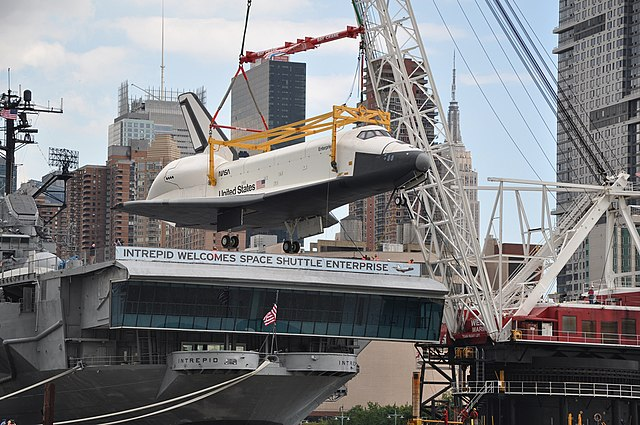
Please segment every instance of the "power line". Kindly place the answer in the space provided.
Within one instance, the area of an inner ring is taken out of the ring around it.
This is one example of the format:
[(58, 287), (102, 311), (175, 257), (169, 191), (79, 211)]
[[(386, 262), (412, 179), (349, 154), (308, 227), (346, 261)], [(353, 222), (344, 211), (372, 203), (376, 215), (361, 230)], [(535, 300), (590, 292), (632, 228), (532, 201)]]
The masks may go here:
[[(558, 122), (568, 136), (575, 149), (582, 159), (585, 165), (593, 175), (603, 183), (607, 181), (608, 176), (614, 174), (613, 168), (604, 158), (600, 148), (568, 99), (562, 86), (558, 86), (556, 79), (551, 71), (519, 18), (507, 0), (505, 2), (513, 17), (510, 16), (500, 0), (485, 0), (509, 40), (533, 79), (540, 82), (539, 88), (544, 89), (546, 99), (554, 100), (557, 106)], [(554, 86), (558, 89), (556, 93)]]
[[(538, 105), (534, 100), (526, 84), (525, 84), (515, 66), (511, 60), (498, 36), (496, 34), (479, 4), (478, 0), (474, 0), (477, 7), (487, 26), (492, 33), (493, 37), (503, 53), (503, 54), (517, 78), (531, 103), (554, 142), (556, 142), (556, 136), (549, 126), (546, 119), (543, 116)], [(540, 148), (544, 151), (544, 149)]]
[(480, 39), (475, 29), (459, 0), (456, 0), (459, 7), (462, 13), (470, 27), (477, 41), (494, 71), (501, 83), (501, 84), (522, 120), (548, 163), (555, 172), (555, 167), (540, 144), (540, 142), (526, 119), (517, 103), (514, 99), (510, 91), (507, 87), (502, 77)]

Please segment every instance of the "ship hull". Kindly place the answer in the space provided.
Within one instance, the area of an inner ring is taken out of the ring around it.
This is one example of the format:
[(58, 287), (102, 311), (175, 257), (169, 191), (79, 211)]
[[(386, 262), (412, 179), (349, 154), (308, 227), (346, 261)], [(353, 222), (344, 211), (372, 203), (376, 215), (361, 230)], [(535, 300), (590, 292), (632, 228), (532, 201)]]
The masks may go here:
[[(129, 419), (125, 423), (144, 425), (161, 423), (172, 424), (196, 423), (205, 424), (239, 423), (256, 425), (263, 424), (293, 425), (300, 422), (317, 406), (353, 377), (356, 373), (344, 373), (323, 375), (289, 371), (277, 363), (268, 366), (258, 374), (206, 398), (171, 410), (176, 404), (187, 402), (189, 398), (144, 410), (82, 423), (103, 423), (115, 420)], [(246, 371), (215, 371), (211, 373), (184, 373), (171, 377), (166, 365), (118, 365), (120, 366), (87, 367), (55, 381), (55, 422), (98, 416), (153, 404), (225, 382), (247, 373)], [(14, 418), (19, 424), (33, 424), (42, 422), (43, 386), (0, 402), (3, 416)], [(3, 395), (55, 375), (62, 371), (51, 371), (47, 373), (37, 372), (22, 375), (12, 382), (0, 385), (0, 391)], [(161, 410), (167, 411), (142, 418), (134, 418)]]

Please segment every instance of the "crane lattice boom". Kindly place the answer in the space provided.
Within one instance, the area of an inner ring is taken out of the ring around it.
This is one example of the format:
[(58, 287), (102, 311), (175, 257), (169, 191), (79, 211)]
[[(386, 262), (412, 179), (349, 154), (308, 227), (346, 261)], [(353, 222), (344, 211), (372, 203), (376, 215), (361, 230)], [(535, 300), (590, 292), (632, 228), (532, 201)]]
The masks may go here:
[(347, 26), (345, 30), (317, 37), (306, 37), (303, 39), (299, 39), (295, 42), (287, 42), (282, 46), (261, 51), (255, 52), (247, 51), (246, 54), (240, 57), (240, 63), (254, 63), (261, 59), (265, 59), (272, 56), (287, 55), (314, 49), (322, 44), (344, 38), (355, 38), (364, 31), (362, 27)]
[(502, 327), (502, 319), (495, 304), (488, 277), (482, 258), (476, 230), (472, 223), (470, 206), (459, 173), (453, 144), (419, 32), (417, 23), (409, 0), (354, 0), (358, 21), (365, 28), (364, 41), (367, 63), (367, 77), (378, 107), (391, 113), (391, 122), (395, 135), (422, 149), (431, 157), (431, 166), (424, 184), (408, 193), (403, 193), (426, 261), (432, 265), (432, 278), (443, 280), (451, 290), (444, 312), (445, 322), (451, 332), (460, 330), (466, 318), (462, 313), (474, 315), (482, 322), (490, 337), (496, 339)]

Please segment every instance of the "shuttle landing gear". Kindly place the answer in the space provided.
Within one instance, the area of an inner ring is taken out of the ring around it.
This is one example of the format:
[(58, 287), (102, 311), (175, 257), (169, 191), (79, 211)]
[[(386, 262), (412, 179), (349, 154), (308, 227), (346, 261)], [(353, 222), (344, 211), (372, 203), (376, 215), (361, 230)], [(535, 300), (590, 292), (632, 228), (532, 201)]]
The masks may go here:
[(396, 207), (398, 207), (406, 205), (406, 199), (401, 195), (397, 195), (394, 199), (394, 203)]
[(283, 243), (283, 251), (286, 253), (299, 253), (300, 249), (300, 243), (297, 241), (292, 241), (298, 222), (297, 218), (295, 221), (287, 221), (284, 223), (288, 233), (290, 240), (285, 240)]
[(238, 236), (234, 235), (224, 235), (221, 240), (221, 245), (222, 243), (223, 248), (228, 249), (237, 248), (239, 244), (239, 240)]
[(300, 249), (300, 243), (297, 241), (291, 241), (287, 240), (283, 242), (283, 251), (286, 253), (299, 253)]

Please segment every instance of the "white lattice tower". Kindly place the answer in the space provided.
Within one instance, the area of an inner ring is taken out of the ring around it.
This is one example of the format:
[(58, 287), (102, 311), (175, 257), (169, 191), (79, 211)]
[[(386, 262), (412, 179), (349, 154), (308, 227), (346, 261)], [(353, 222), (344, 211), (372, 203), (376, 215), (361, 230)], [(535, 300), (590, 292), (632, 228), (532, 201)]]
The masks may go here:
[(460, 331), (466, 314), (476, 315), (482, 322), (492, 338), (496, 339), (502, 326), (500, 314), (496, 308), (481, 253), (478, 237), (455, 159), (454, 151), (444, 113), (435, 85), (411, 5), (409, 0), (353, 0), (356, 15), (365, 29), (364, 40), (367, 62), (367, 79), (379, 108), (391, 112), (392, 126), (395, 135), (422, 149), (431, 157), (431, 166), (424, 184), (404, 194), (425, 259), (432, 267), (432, 277), (444, 281), (450, 290), (444, 314), (450, 332)]

